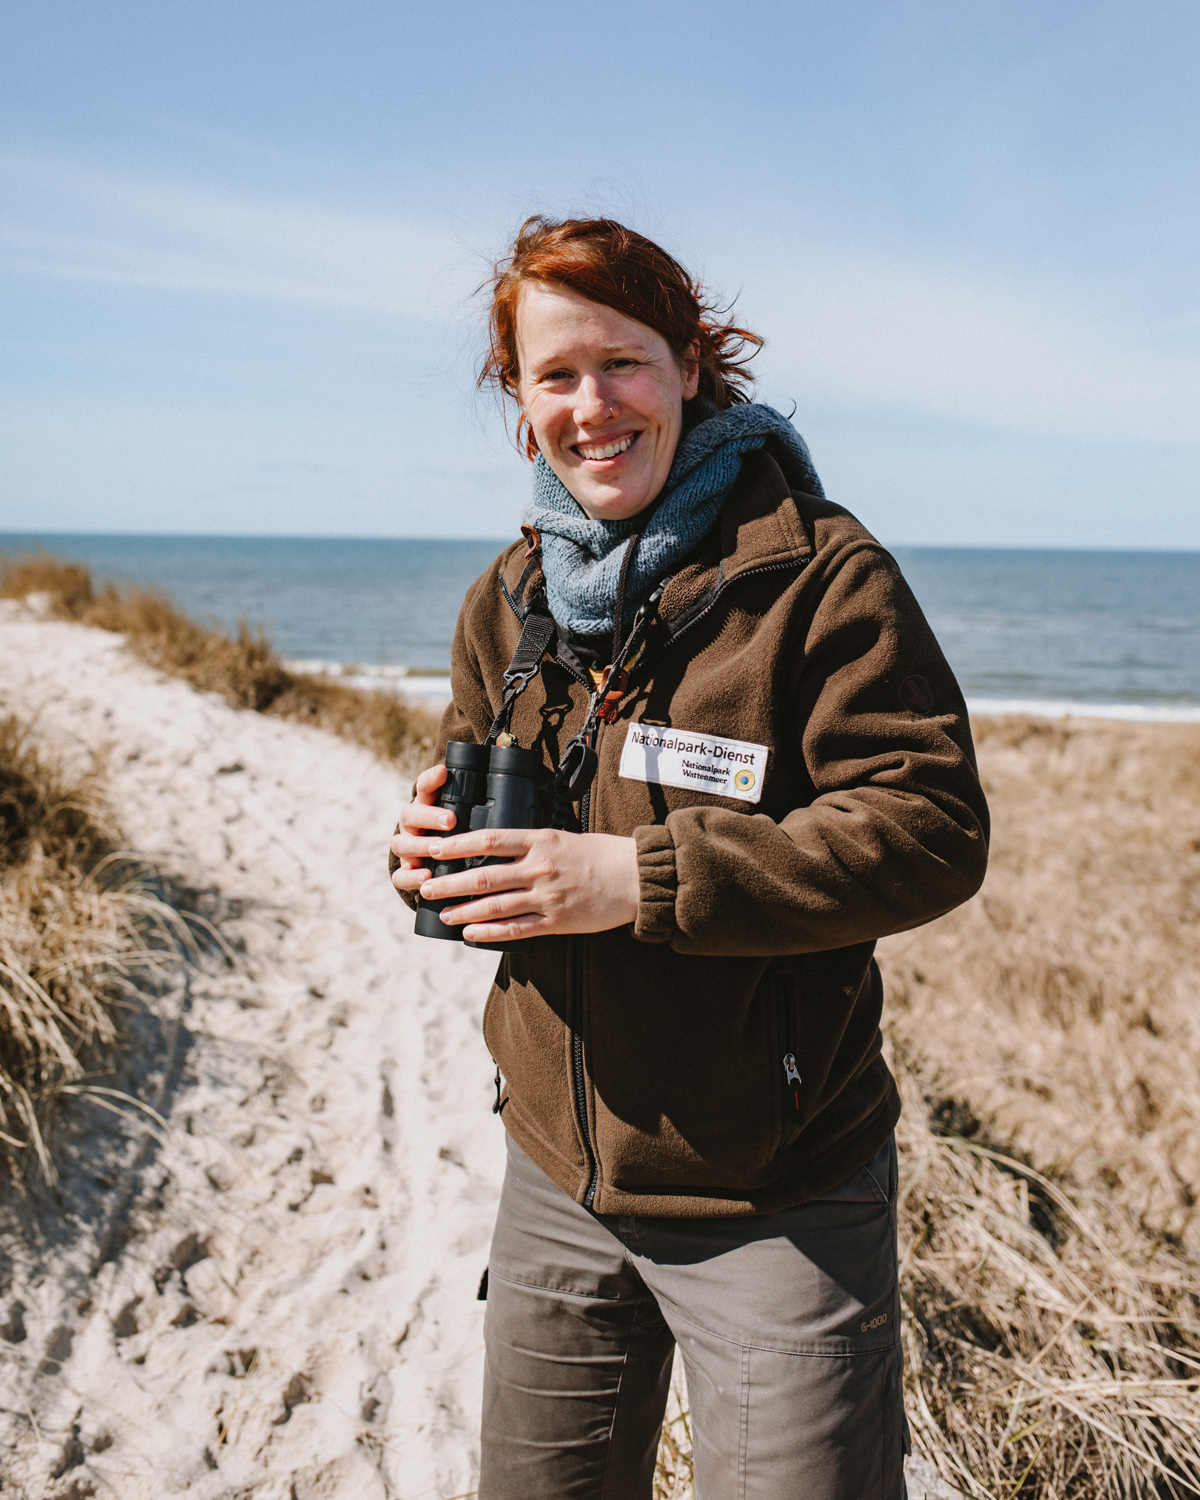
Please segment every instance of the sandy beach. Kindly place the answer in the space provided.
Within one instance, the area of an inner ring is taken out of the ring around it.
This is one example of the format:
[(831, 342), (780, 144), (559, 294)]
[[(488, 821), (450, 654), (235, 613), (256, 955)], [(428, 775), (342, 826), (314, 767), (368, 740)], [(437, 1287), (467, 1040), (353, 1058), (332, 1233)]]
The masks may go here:
[[(502, 1129), (491, 1113), (492, 1071), (478, 1028), (493, 957), (413, 938), (410, 915), (386, 882), (384, 849), (409, 779), (357, 747), (317, 730), (240, 710), (135, 661), (119, 636), (0, 602), (0, 711), (19, 715), (54, 754), (104, 762), (109, 795), (132, 849), (153, 863), (210, 918), (230, 952), (213, 944), (180, 985), (159, 998), (160, 1043), (138, 1059), (142, 1096), (159, 1103), (167, 1124), (161, 1141), (83, 1101), (70, 1107), (61, 1206), (42, 1194), (35, 1219), (11, 1204), (0, 1220), (0, 1411), (3, 1493), (51, 1500), (251, 1497), (260, 1500), (348, 1497), (447, 1500), (474, 1492), (484, 1306), (476, 1300), (502, 1171)], [(949, 1070), (957, 1036), (920, 1020), (939, 963), (943, 994), (957, 994), (992, 961), (979, 934), (1013, 918), (1027, 866), (1000, 859), (992, 898), (927, 931), (885, 944), (900, 1038)], [(1065, 850), (1071, 820), (1052, 828), (1078, 756), (1130, 755), (1157, 726), (1127, 726), (1067, 745), (989, 735), (990, 773), (1011, 825), (1027, 801), (1021, 779), (1039, 754), (1060, 768), (1029, 812)], [(985, 1078), (978, 1095), (1039, 1160), (1056, 1153), (1083, 1160), (1095, 1144), (1085, 1107), (1066, 1103), (1073, 1083), (1049, 1028), (1038, 1063), (1057, 1070), (1055, 1098), (1021, 1117)], [(1190, 1171), (1191, 1132), (1156, 1118), (1139, 1138)], [(996, 1081), (1016, 1075), (1033, 1032), (1012, 1032), (996, 1011)], [(918, 1460), (909, 1471), (913, 1497), (949, 1495)], [(1053, 869), (1027, 900), (1048, 900)], [(964, 999), (960, 1027), (977, 1026)]]
[(189, 888), (214, 895), (234, 962), (211, 955), (164, 1006), (184, 1005), (176, 1082), (166, 1095), (168, 1133), (131, 1180), (137, 1138), (114, 1141), (110, 1117), (82, 1103), (104, 1176), (95, 1218), (37, 1242), (6, 1231), (0, 1369), (5, 1493), (46, 1496), (195, 1497), (454, 1496), (473, 1489), (483, 1306), (476, 1301), (502, 1169), (502, 1131), (489, 1113), (493, 1074), (477, 1025), (493, 958), (411, 938), (411, 916), (386, 882), (385, 847), (407, 782), (367, 753), (328, 735), (235, 709), (130, 660), (119, 637), (75, 625), (39, 621), (16, 605), (0, 605), (0, 707), (32, 721), (43, 744), (106, 759), (110, 794), (132, 846)]

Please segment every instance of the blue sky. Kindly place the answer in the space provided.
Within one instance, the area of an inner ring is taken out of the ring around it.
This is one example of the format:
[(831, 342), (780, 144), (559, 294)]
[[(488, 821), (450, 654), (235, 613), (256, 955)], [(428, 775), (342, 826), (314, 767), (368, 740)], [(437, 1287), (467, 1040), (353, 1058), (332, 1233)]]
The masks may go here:
[(613, 212), (660, 240), (728, 297), (769, 343), (759, 362), (761, 398), (795, 413), (829, 491), (890, 543), (1200, 547), (1200, 7), (1189, 3), (1063, 3), (1059, 0), (827, 0), (823, 3), (398, 4), (364, 0), (140, 3), (6, 0), (0, 29), (0, 529), (502, 536), (514, 527), (529, 479), (490, 402), (473, 391), (482, 312), (471, 292), (528, 212)]

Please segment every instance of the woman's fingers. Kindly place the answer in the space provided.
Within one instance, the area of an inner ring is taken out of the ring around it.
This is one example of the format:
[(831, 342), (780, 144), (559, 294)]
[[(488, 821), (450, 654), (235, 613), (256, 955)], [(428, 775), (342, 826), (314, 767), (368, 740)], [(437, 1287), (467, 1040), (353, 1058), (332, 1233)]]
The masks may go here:
[(406, 889), (419, 882), (408, 882), (395, 878), (414, 869), (424, 870), (431, 836), (448, 833), (455, 827), (455, 817), (452, 812), (435, 804), (438, 789), (445, 783), (448, 772), (443, 764), (425, 770), (417, 777), (414, 800), (402, 808), (397, 827), (389, 846), (391, 854), (405, 863), (393, 876), (393, 883), (397, 889)]
[(401, 812), (400, 823), (390, 843), (391, 852), (400, 857), (407, 857), (419, 853), (423, 859), (429, 852), (431, 843), (453, 828), (454, 814), (446, 810), (415, 803), (406, 806)]
[[(472, 902), (471, 911), (483, 905), (485, 898), (504, 893), (531, 899), (531, 881), (528, 871), (514, 862), (432, 879), (428, 869), (423, 866), (406, 873), (420, 874), (422, 878), (405, 887), (418, 889), (422, 898), (429, 901), (456, 900), (465, 903)], [(510, 903), (506, 915), (516, 910)], [(528, 904), (519, 910), (531, 909)]]
[(419, 775), (415, 784), (416, 798), (417, 802), (431, 803), (436, 795), (438, 788), (444, 784), (448, 775), (447, 767), (443, 764), (428, 768)]
[(429, 871), (424, 862), (419, 860), (402, 861), (392, 873), (391, 880), (395, 889), (400, 891), (417, 890), (428, 877)]
[(448, 833), (454, 828), (456, 819), (453, 810), (421, 801), (415, 801), (406, 805), (401, 811), (399, 822), (401, 834), (428, 832), (434, 836)]
[[(408, 805), (390, 848), (400, 862), (391, 879), (398, 890), (419, 891), (423, 899), (458, 902), (441, 913), (444, 923), (462, 928), (471, 940), (496, 941), (538, 934), (601, 931), (635, 920), (639, 888), (634, 840), (602, 834), (575, 834), (552, 830), (486, 829), (439, 837), (439, 822), (453, 816), (419, 799)], [(463, 860), (488, 861), (435, 879), (430, 876), (429, 864)]]
[(463, 936), (467, 941), (487, 943), (502, 942), (549, 934), (553, 929), (546, 918), (534, 913), (517, 919), (491, 923), (474, 923), (463, 928)]
[(403, 825), (392, 837), (389, 847), (392, 854), (409, 865), (416, 864), (423, 868), (429, 863), (429, 849), (432, 839), (426, 834), (409, 832)]
[(511, 859), (524, 856), (537, 846), (548, 842), (546, 830), (488, 829), (466, 832), (431, 842), (430, 851), (435, 859), (449, 861), (467, 858), (490, 857)]
[(576, 834), (550, 830), (527, 831), (498, 829), (477, 831), (449, 839), (427, 841), (428, 857), (438, 861), (485, 855), (498, 861), (434, 879), (427, 877), (418, 884), (423, 899), (459, 901), (441, 914), (449, 925), (487, 928), (486, 941), (505, 936), (496, 927), (518, 921), (522, 934), (601, 931), (636, 920), (638, 893), (636, 845), (632, 839), (600, 834)]
[[(514, 869), (513, 860), (529, 852), (530, 834), (517, 832), (512, 839), (488, 840), (488, 835), (480, 832), (453, 839), (421, 837), (400, 833), (394, 836), (391, 845), (392, 852), (405, 863), (394, 873), (393, 882), (397, 889), (411, 890), (418, 889), (425, 900), (471, 897), (493, 890), (529, 884), (523, 869)], [(478, 867), (430, 881), (428, 867), (431, 863), (478, 857), (485, 855), (503, 857), (506, 863), (494, 866)], [(510, 852), (500, 855), (500, 848)]]
[(472, 923), (502, 922), (521, 917), (542, 916), (534, 910), (535, 897), (528, 888), (499, 893), (452, 908), (444, 909), (441, 915), (448, 925), (463, 926)]

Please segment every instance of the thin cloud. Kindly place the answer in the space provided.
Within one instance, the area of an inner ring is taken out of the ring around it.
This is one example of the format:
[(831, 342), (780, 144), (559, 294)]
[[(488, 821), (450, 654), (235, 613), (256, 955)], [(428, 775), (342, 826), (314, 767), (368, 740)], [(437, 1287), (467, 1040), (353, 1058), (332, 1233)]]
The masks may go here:
[(865, 258), (801, 252), (748, 278), (740, 312), (766, 308), (762, 330), (771, 340), (764, 363), (773, 387), (785, 386), (799, 397), (874, 405), (992, 429), (1091, 441), (1200, 442), (1200, 350), (1179, 348), (1181, 329), (1107, 319), (1029, 295)]
[(19, 273), (132, 286), (275, 299), (440, 322), (455, 317), (478, 271), (452, 239), (424, 225), (300, 204), (265, 203), (188, 183), (156, 181), (88, 171), (64, 163), (10, 156), (0, 157), (0, 170), (16, 203), (9, 227), (0, 232), (0, 263)]

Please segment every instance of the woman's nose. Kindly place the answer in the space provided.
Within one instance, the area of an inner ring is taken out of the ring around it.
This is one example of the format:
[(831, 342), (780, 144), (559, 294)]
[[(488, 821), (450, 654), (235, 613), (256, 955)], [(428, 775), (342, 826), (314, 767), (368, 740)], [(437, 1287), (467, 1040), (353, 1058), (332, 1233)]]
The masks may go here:
[(579, 383), (576, 391), (575, 420), (578, 426), (593, 426), (602, 424), (616, 411), (616, 403), (612, 400), (606, 384), (601, 378), (586, 375)]

